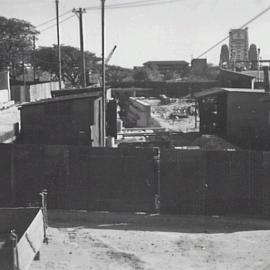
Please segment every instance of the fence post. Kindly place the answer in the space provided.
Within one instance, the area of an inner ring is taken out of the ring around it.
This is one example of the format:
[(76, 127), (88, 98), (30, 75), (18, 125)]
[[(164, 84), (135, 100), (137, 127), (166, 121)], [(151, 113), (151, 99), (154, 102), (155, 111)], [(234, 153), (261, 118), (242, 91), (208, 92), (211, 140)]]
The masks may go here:
[(16, 185), (15, 170), (15, 166), (14, 149), (15, 145), (11, 145), (11, 149), (10, 162), (10, 182), (11, 198), (11, 202), (13, 206), (16, 204)]
[(154, 179), (156, 184), (157, 182), (157, 188), (154, 197), (155, 206), (155, 210), (159, 213), (160, 213), (160, 209), (161, 199), (160, 201), (161, 195), (161, 191), (160, 174), (160, 148), (158, 147), (154, 147), (153, 150), (154, 171)]
[(65, 146), (64, 151), (64, 163), (65, 179), (65, 183), (64, 191), (62, 190), (60, 191), (62, 194), (58, 194), (58, 196), (63, 196), (63, 191), (65, 193), (64, 198), (65, 196), (64, 204), (64, 208), (66, 209), (70, 209), (70, 200), (68, 192), (69, 192), (69, 182), (70, 168), (69, 157), (70, 153), (69, 149), (71, 149), (67, 146)]
[(19, 266), (18, 256), (18, 252), (17, 247), (18, 237), (14, 229), (10, 231), (10, 239), (12, 244), (13, 258), (13, 268), (11, 269), (16, 270), (20, 269)]
[(41, 195), (42, 211), (43, 215), (44, 231), (44, 237), (43, 242), (47, 244), (48, 244), (48, 239), (46, 231), (48, 227), (48, 221), (47, 204), (47, 194), (48, 194), (46, 189), (45, 189), (39, 194)]
[(208, 162), (208, 158), (207, 151), (203, 151), (202, 154), (203, 169), (202, 184), (202, 215), (207, 215), (208, 211), (207, 207), (207, 203), (208, 195), (207, 197), (208, 185), (207, 181), (208, 177), (208, 172), (207, 168), (208, 168), (207, 164)]

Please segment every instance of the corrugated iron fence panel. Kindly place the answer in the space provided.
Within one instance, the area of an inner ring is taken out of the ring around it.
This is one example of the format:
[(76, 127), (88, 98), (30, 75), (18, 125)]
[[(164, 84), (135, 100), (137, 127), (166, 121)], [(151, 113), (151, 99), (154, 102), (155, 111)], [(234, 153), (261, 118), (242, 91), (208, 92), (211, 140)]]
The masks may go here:
[(260, 152), (242, 151), (211, 151), (206, 152), (207, 164), (206, 178), (207, 180), (207, 188), (205, 189), (206, 195), (206, 213), (211, 214), (231, 214), (235, 213), (250, 214), (256, 213), (259, 209), (258, 204), (258, 197), (260, 193), (263, 178), (261, 165), (262, 163), (262, 156)]
[(264, 152), (262, 153), (263, 157), (263, 166), (262, 164), (263, 170), (263, 176), (264, 176), (261, 200), (262, 209), (264, 216), (270, 216), (270, 152)]
[(25, 205), (40, 202), (40, 198), (39, 193), (44, 189), (49, 189), (48, 206), (51, 208), (63, 208), (65, 205), (65, 192), (66, 170), (65, 161), (66, 163), (65, 154), (65, 147), (59, 146), (29, 145), (14, 145), (13, 151), (14, 167), (14, 176), (16, 184), (16, 205)]
[(161, 176), (160, 174), (161, 181), (161, 211), (164, 213), (179, 213), (198, 214), (203, 212), (204, 200), (204, 194), (203, 190), (205, 181), (205, 165), (202, 158), (203, 152), (199, 151), (177, 150), (161, 150)]
[[(40, 201), (39, 192), (45, 188), (49, 191), (48, 203), (50, 208), (122, 211), (154, 211), (155, 206), (154, 201), (155, 196), (158, 192), (157, 171), (153, 158), (153, 149), (131, 149), (127, 148), (111, 149), (67, 146), (19, 145), (6, 145), (0, 144), (0, 173), (0, 202), (1, 206), (9, 205), (12, 201), (21, 206)], [(270, 214), (270, 156), (268, 152), (235, 151), (229, 152), (223, 151), (175, 150), (161, 150), (160, 171), (160, 186), (161, 212), (166, 213), (209, 214), (231, 214), (236, 213), (247, 214)]]
[(208, 213), (213, 214), (217, 213), (222, 214), (231, 214), (235, 213), (250, 214), (255, 214), (261, 212), (261, 208), (259, 205), (261, 198), (263, 181), (262, 158), (262, 153), (253, 151), (238, 151), (228, 152), (225, 151), (221, 152), (207, 152), (207, 178), (209, 183), (207, 191), (208, 196)]
[(0, 202), (1, 206), (7, 206), (11, 203), (12, 199), (11, 188), (11, 153), (12, 145), (4, 144), (0, 144), (0, 186), (1, 184), (0, 193)]
[(161, 157), (161, 209), (163, 213), (185, 213), (192, 214), (196, 213), (203, 214), (232, 214), (236, 213), (247, 214), (258, 214), (262, 212), (264, 183), (263, 157), (262, 152), (240, 151), (198, 151), (176, 150), (167, 150), (162, 152)]
[(44, 187), (43, 183), (44, 179), (44, 169), (43, 165), (44, 163), (44, 146), (28, 145), (16, 145), (13, 149), (14, 176), (16, 184), (16, 204), (21, 205), (26, 205), (29, 203), (39, 202), (39, 198), (38, 194)]
[(70, 163), (70, 171), (67, 190), (68, 198), (68, 208), (73, 209), (101, 210), (118, 211), (152, 211), (154, 208), (154, 195), (155, 191), (153, 158), (152, 150), (146, 149), (113, 149), (78, 147), (70, 147), (69, 159)]

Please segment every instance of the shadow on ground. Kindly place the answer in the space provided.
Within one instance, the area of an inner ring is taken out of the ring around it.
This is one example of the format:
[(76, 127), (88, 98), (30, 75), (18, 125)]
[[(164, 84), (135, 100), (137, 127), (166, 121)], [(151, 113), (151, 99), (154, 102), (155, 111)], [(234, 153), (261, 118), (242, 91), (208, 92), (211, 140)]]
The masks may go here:
[(57, 228), (76, 227), (80, 226), (81, 227), (99, 229), (131, 230), (146, 231), (182, 232), (183, 233), (229, 233), (243, 231), (270, 230), (270, 220), (236, 216), (232, 217), (214, 216), (194, 216), (186, 215), (182, 216), (150, 214), (142, 213), (121, 213), (101, 212), (97, 212), (58, 210), (50, 210), (48, 214), (49, 222), (49, 226)]

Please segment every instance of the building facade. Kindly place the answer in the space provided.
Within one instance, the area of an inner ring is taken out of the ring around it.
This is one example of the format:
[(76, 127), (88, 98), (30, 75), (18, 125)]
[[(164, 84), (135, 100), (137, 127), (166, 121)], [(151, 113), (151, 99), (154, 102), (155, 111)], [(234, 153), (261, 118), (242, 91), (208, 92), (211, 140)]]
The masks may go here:
[(248, 64), (249, 58), (248, 59), (249, 45), (248, 32), (248, 28), (244, 28), (246, 29), (231, 29), (229, 33), (229, 44), (230, 62), (231, 68), (234, 70), (242, 70), (246, 68)]
[(182, 76), (185, 76), (189, 70), (189, 63), (185, 61), (149, 61), (145, 63), (144, 62), (143, 66), (151, 69), (152, 68), (156, 68), (161, 74), (165, 75), (174, 73), (178, 74)]

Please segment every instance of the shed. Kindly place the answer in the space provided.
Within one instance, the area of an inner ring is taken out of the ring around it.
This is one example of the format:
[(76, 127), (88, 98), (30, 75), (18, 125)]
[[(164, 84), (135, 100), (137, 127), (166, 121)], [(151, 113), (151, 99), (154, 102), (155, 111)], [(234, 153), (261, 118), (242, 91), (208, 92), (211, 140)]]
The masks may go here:
[(102, 146), (102, 104), (101, 93), (85, 93), (83, 94), (63, 96), (24, 104), (20, 107), (21, 119), (21, 123), (20, 142), (27, 144), (48, 144), (71, 145), (81, 145)]
[(195, 94), (199, 104), (200, 126), (200, 134), (214, 134), (226, 138), (231, 141), (246, 148), (259, 149), (270, 149), (270, 102), (264, 102), (270, 95), (270, 93), (260, 90), (228, 88), (213, 88)]

